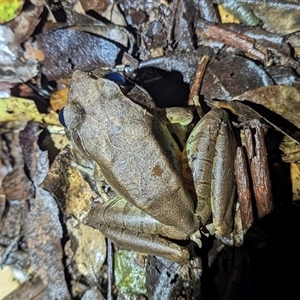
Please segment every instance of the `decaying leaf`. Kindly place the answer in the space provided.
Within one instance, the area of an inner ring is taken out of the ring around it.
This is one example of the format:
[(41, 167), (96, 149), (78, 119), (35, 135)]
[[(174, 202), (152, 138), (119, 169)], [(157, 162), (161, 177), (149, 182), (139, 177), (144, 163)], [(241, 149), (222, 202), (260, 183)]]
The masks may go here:
[(126, 23), (124, 17), (119, 8), (116, 2), (115, 2), (108, 0), (101, 1), (93, 0), (92, 1), (80, 0), (81, 4), (84, 10), (87, 11), (92, 10), (96, 12), (100, 15), (108, 20), (112, 23), (117, 25), (126, 26)]
[[(42, 50), (45, 55), (45, 59), (42, 70), (49, 80), (53, 80), (62, 77), (71, 77), (74, 70), (79, 69), (88, 70), (103, 66), (108, 67), (113, 67), (118, 54), (120, 50), (114, 43), (88, 33), (69, 29), (61, 29), (37, 36), (37, 44), (39, 49)], [(56, 41), (63, 41), (63, 43), (59, 43)]]
[(83, 294), (82, 300), (95, 300), (93, 299), (101, 300), (105, 300), (105, 299), (100, 291), (97, 286), (93, 286), (92, 288), (85, 292), (84, 296)]
[[(48, 171), (48, 153), (40, 151), (37, 144), (39, 131), (37, 125), (29, 122), (25, 129), (21, 131), (19, 135), (14, 134), (19, 138), (14, 143), (19, 142), (19, 147), (21, 150), (16, 157), (15, 177), (10, 179), (11, 184), (18, 184), (17, 180), (19, 175), (24, 176), (22, 172), (18, 175), (18, 170), (23, 169), (27, 170), (26, 174), (30, 180), (32, 187), (30, 192), (28, 193), (25, 185), (23, 192), (27, 201), (10, 201), (6, 204), (8, 209), (1, 221), (1, 233), (2, 243), (5, 239), (9, 242), (5, 251), (3, 263), (19, 266), (19, 276), (22, 270), (30, 267), (29, 257), (34, 271), (30, 271), (32, 277), (24, 279), (28, 281), (26, 281), (7, 297), (7, 299), (15, 299), (21, 297), (29, 299), (39, 294), (42, 299), (69, 299), (69, 294), (64, 276), (64, 268), (62, 264), (62, 259), (63, 255), (61, 242), (62, 234), (62, 230), (59, 219), (59, 212), (55, 201), (50, 194), (38, 187)], [(20, 198), (21, 188), (18, 186), (12, 186), (13, 193), (4, 193), (13, 198)], [(24, 244), (25, 241), (23, 236), (26, 236), (26, 247)], [(22, 251), (17, 251), (19, 246)], [(13, 254), (15, 258), (13, 261)]]
[(45, 295), (50, 299), (56, 298), (59, 299), (69, 299), (70, 295), (65, 280), (64, 267), (62, 263), (63, 254), (61, 242), (62, 234), (62, 230), (59, 218), (59, 211), (56, 203), (53, 197), (46, 191), (39, 187), (48, 171), (48, 162), (47, 153), (38, 150), (35, 154), (35, 158), (32, 163), (32, 179), (35, 185), (36, 193), (35, 198), (30, 200), (30, 209), (28, 213), (25, 231), (30, 256), (33, 266), (37, 273), (41, 276), (42, 280), (46, 286)]
[[(72, 24), (71, 29), (74, 29), (94, 34), (100, 37), (102, 37), (113, 42), (116, 44), (120, 44), (131, 49), (134, 42), (133, 36), (127, 31), (125, 27), (112, 24), (107, 24), (93, 18), (89, 16), (78, 13), (75, 11), (70, 11), (69, 14), (70, 23)], [(128, 50), (129, 54), (133, 50)]]
[(17, 82), (27, 81), (36, 75), (38, 71), (38, 63), (35, 59), (22, 60), (21, 57), (23, 51), (19, 42), (16, 38), (12, 30), (8, 26), (0, 26), (0, 54), (1, 58), (0, 67), (0, 82), (16, 83)]
[(26, 164), (27, 155), (26, 150), (22, 148), (22, 142), (19, 141), (22, 139), (22, 133), (16, 131), (16, 132), (12, 134), (8, 134), (7, 137), (10, 141), (11, 145), (9, 145), (13, 148), (14, 158), (13, 156), (12, 170), (8, 172), (5, 176), (2, 181), (2, 185), (3, 193), (7, 200), (15, 200), (24, 201), (29, 199), (34, 196), (34, 189), (32, 183), (29, 178), (24, 168), (24, 164)]
[(146, 282), (144, 265), (144, 260), (139, 259), (139, 255), (134, 252), (125, 250), (121, 250), (116, 252), (114, 256), (114, 265), (116, 286), (118, 290), (119, 295), (123, 295), (129, 299), (128, 297), (133, 297), (134, 295), (138, 295), (142, 294), (146, 295), (146, 289), (145, 282)]
[(8, 173), (4, 178), (2, 184), (3, 190), (7, 200), (26, 200), (30, 198), (34, 195), (33, 187), (31, 182), (27, 176), (24, 171), (24, 167), (23, 166), (19, 166), (19, 167)]
[[(95, 196), (87, 182), (83, 178), (77, 167), (71, 166), (71, 162), (75, 160), (69, 147), (65, 147), (56, 158), (42, 185), (43, 188), (48, 190), (54, 195), (64, 214), (82, 217), (89, 211), (91, 201)], [(64, 165), (64, 168), (60, 167)]]
[[(68, 145), (69, 145), (69, 141), (65, 134), (64, 128), (55, 125), (51, 125), (47, 127), (47, 132), (43, 132), (45, 133), (49, 133), (49, 135), (45, 137), (43, 141), (44, 147), (49, 148), (49, 150), (53, 150), (49, 154), (51, 157), (50, 161), (52, 162), (54, 158), (52, 155), (53, 153), (56, 157), (58, 150), (62, 150), (64, 148)], [(54, 149), (51, 147), (52, 145)]]
[(173, 299), (180, 298), (180, 296), (184, 297), (185, 293), (185, 286), (187, 290), (192, 288), (195, 299), (200, 299), (201, 284), (202, 266), (201, 259), (197, 259), (190, 262), (192, 267), (190, 269), (187, 265), (182, 268), (177, 264), (173, 262), (167, 260), (161, 257), (148, 256), (147, 270), (146, 277), (147, 290), (147, 294), (149, 298), (157, 300), (162, 299)]
[(34, 31), (39, 23), (41, 21), (40, 16), (43, 11), (45, 3), (39, 3), (41, 4), (36, 6), (30, 5), (25, 9), (21, 12), (21, 14), (14, 19), (9, 25), (13, 30), (15, 34), (15, 39), (20, 43), (22, 43), (28, 39)]

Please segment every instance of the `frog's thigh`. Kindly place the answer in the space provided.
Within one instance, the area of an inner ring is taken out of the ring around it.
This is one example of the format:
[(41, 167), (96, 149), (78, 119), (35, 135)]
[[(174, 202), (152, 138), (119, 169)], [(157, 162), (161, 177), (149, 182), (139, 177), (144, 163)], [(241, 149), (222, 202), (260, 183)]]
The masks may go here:
[(180, 240), (184, 240), (188, 238), (183, 232), (182, 230), (179, 230), (171, 226), (166, 225), (158, 221), (154, 218), (128, 202), (120, 196), (116, 196), (116, 197), (103, 204), (96, 206), (90, 210), (87, 220), (87, 224), (98, 229), (103, 225), (111, 226), (115, 226), (119, 228), (126, 229), (135, 232), (159, 235), (165, 237), (172, 239)]
[(91, 209), (87, 218), (87, 224), (99, 230), (105, 235), (115, 242), (124, 247), (133, 250), (150, 254), (162, 256), (166, 258), (182, 264), (188, 262), (189, 254), (186, 249), (159, 236), (158, 235), (180, 240), (188, 238), (174, 228), (160, 223), (152, 217), (146, 214), (120, 197), (116, 197), (101, 205), (99, 205)]

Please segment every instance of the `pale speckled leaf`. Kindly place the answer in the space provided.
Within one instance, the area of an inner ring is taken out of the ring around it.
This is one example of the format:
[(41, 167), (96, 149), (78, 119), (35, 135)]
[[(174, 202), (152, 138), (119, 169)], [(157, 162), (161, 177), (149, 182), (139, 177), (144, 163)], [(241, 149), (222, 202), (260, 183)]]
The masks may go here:
[(78, 271), (92, 282), (97, 283), (98, 281), (99, 271), (103, 264), (105, 260), (106, 256), (106, 243), (104, 235), (100, 231), (83, 224), (77, 221), (73, 218), (68, 220), (67, 225), (68, 232), (70, 236), (70, 247), (73, 251), (73, 258), (76, 264)]

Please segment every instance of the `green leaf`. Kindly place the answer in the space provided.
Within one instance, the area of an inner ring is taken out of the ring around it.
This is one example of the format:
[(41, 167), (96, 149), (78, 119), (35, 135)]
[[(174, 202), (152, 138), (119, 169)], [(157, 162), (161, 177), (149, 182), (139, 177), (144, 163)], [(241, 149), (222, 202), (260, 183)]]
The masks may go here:
[(2, 24), (10, 21), (14, 19), (20, 12), (23, 6), (24, 2), (23, 0), (4, 0), (0, 1), (0, 24)]
[(146, 279), (145, 268), (138, 263), (137, 255), (135, 252), (123, 250), (116, 252), (114, 257), (115, 265), (115, 281), (118, 292), (129, 299), (131, 299), (130, 297), (134, 295), (139, 295), (143, 294), (146, 295)]

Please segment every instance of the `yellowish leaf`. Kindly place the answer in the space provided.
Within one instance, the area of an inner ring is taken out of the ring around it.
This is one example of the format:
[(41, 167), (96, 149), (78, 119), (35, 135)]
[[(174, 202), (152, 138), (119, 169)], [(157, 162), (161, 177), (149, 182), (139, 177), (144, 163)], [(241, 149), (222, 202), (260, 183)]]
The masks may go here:
[(39, 123), (44, 123), (48, 124), (61, 126), (61, 125), (58, 119), (58, 114), (54, 112), (47, 114), (40, 113), (37, 108), (34, 101), (27, 99), (15, 97), (6, 98), (0, 99), (0, 123), (14, 121), (28, 121), (32, 120)]
[(235, 17), (232, 13), (225, 9), (222, 4), (219, 4), (218, 7), (219, 12), (222, 24), (223, 23), (240, 23), (239, 19)]
[(297, 201), (300, 200), (300, 164), (295, 163), (291, 163), (290, 168), (292, 185), (293, 199), (293, 201)]

